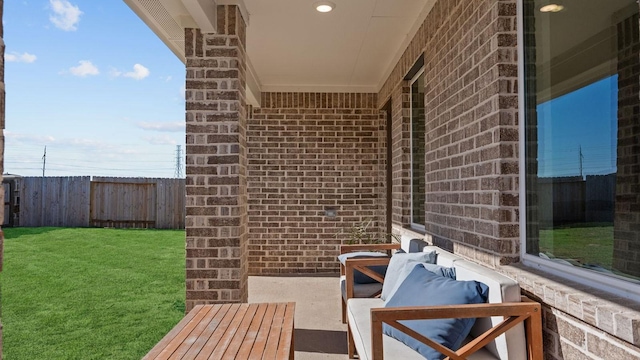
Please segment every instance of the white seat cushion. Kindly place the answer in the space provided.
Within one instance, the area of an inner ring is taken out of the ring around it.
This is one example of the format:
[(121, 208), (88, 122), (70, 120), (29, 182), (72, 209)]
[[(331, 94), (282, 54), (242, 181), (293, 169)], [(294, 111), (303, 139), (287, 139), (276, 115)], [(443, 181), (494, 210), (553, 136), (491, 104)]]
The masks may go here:
[[(474, 280), (482, 282), (489, 287), (489, 303), (517, 302), (521, 302), (520, 288), (517, 282), (493, 270), (475, 263), (465, 260), (455, 261), (456, 276), (457, 280)], [(502, 335), (496, 338), (495, 341), (487, 345), (487, 349), (499, 356), (500, 359), (519, 360), (524, 360), (527, 358), (524, 325), (520, 323)], [(492, 327), (497, 325), (502, 322), (503, 317), (492, 317), (488, 318), (478, 319), (471, 330), (470, 335), (476, 337)]]
[[(375, 298), (373, 299), (350, 299), (347, 304), (348, 323), (351, 330), (356, 349), (361, 360), (368, 360), (372, 358), (371, 335), (370, 309), (384, 307), (384, 302), (380, 299)], [(424, 360), (424, 357), (401, 342), (384, 334), (383, 337), (384, 359), (420, 360)], [(494, 360), (497, 358), (489, 352), (482, 349), (468, 358), (472, 360)]]

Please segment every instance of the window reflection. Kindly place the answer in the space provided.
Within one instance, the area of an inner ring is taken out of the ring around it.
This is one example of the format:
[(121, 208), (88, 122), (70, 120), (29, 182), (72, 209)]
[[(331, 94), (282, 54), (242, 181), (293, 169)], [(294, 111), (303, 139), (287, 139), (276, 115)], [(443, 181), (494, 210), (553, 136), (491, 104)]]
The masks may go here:
[(527, 209), (527, 253), (560, 263), (614, 275), (640, 279), (640, 77), (639, 4), (634, 0), (610, 0), (605, 3), (597, 0), (566, 0), (563, 11), (555, 13), (539, 12), (540, 1), (525, 1), (525, 117)]

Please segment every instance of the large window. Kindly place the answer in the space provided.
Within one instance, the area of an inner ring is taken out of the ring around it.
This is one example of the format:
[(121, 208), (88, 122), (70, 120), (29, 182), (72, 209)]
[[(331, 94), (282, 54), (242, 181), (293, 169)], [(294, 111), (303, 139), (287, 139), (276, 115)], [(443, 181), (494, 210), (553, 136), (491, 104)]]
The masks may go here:
[(425, 112), (424, 71), (419, 71), (417, 75), (411, 80), (410, 87), (411, 91), (410, 95), (411, 99), (411, 217), (412, 227), (424, 230), (425, 222), (425, 189), (426, 185), (425, 180)]
[(524, 29), (526, 225), (526, 253), (540, 263), (546, 263), (573, 273), (598, 274), (633, 282), (640, 280), (640, 65), (639, 6), (636, 0), (565, 0), (556, 11), (545, 12), (540, 8), (549, 1), (523, 0)]

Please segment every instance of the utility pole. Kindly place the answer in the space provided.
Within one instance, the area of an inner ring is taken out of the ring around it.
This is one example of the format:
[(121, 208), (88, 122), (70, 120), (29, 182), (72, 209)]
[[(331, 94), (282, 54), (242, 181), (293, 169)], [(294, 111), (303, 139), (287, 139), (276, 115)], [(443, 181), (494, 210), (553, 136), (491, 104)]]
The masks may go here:
[(579, 151), (579, 158), (580, 176), (582, 180), (583, 178), (583, 163), (584, 157), (582, 151), (581, 146), (580, 144)]
[(42, 160), (43, 158), (42, 176), (41, 187), (40, 198), (41, 202), (40, 215), (40, 222), (41, 220), (40, 226), (44, 226), (45, 222), (45, 198), (44, 194), (45, 190), (45, 178), (46, 156), (46, 145), (45, 145)]
[(45, 177), (46, 158), (46, 145), (44, 148), (44, 153), (42, 159), (43, 159), (42, 176), (43, 177)]
[(176, 178), (181, 178), (182, 176), (182, 162), (181, 145), (177, 145), (176, 152), (176, 157), (175, 174), (174, 174)]

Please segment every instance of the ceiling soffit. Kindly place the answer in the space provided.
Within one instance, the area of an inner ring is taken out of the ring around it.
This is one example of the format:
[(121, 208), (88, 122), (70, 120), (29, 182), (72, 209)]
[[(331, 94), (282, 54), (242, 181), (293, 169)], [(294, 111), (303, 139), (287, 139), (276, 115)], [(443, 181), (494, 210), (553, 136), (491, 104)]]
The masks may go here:
[[(217, 4), (238, 4), (247, 20), (248, 89), (253, 102), (258, 99), (260, 91), (377, 92), (386, 79), (433, 6), (434, 0), (332, 0), (337, 5), (333, 12), (323, 14), (316, 12), (313, 6), (314, 0), (216, 0)], [(215, 31), (215, 7), (212, 0), (123, 0), (127, 5), (150, 27), (181, 61), (185, 62), (184, 49), (184, 29), (189, 27)]]

